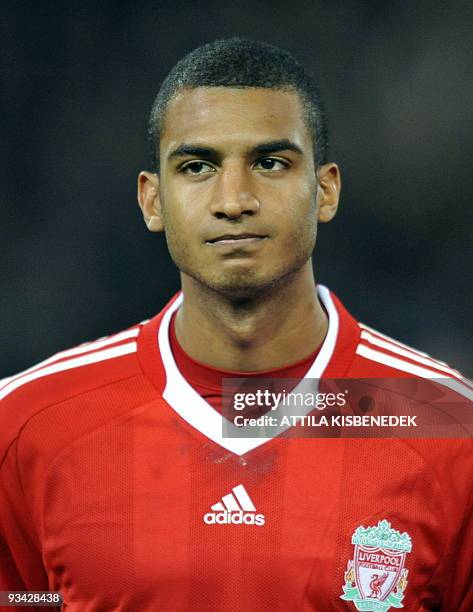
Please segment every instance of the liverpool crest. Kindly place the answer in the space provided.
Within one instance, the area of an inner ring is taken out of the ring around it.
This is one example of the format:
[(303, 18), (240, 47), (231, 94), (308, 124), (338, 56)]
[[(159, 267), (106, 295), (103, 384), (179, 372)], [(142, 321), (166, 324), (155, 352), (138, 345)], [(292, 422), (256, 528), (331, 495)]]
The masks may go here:
[(391, 524), (387, 520), (378, 521), (378, 525), (365, 528), (361, 526), (356, 529), (352, 537), (352, 543), (355, 547), (353, 559), (348, 560), (347, 568), (344, 576), (345, 582), (341, 599), (353, 602), (357, 610), (372, 612), (386, 612), (391, 608), (401, 608), (407, 581), (408, 570), (404, 567), (406, 556), (412, 549), (411, 537), (405, 532), (401, 533), (391, 528)]

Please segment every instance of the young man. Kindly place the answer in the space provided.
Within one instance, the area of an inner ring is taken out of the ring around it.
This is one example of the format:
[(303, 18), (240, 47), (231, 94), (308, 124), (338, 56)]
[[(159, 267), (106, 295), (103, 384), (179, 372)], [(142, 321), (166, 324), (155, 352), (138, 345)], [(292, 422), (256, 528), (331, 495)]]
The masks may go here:
[[(438, 378), (445, 393), (471, 398), (472, 388), (450, 367), (356, 322), (328, 289), (315, 284), (311, 260), (319, 222), (329, 222), (336, 213), (341, 185), (338, 165), (328, 162), (325, 121), (319, 95), (303, 68), (286, 52), (264, 43), (232, 39), (202, 46), (179, 62), (164, 82), (151, 112), (150, 131), (155, 159), (155, 171), (139, 173), (138, 200), (148, 229), (165, 233), (169, 251), (181, 274), (182, 290), (155, 318), (122, 332), (58, 354), (1, 384), (0, 590), (60, 591), (70, 612), (185, 610), (233, 611), (384, 610), (388, 609), (464, 611), (473, 609), (472, 440), (460, 435), (455, 439), (346, 437), (342, 424), (336, 436), (303, 437), (296, 424), (275, 435), (225, 436), (221, 386), (224, 378), (320, 379), (329, 380), (391, 379), (408, 382), (397, 395), (409, 406), (421, 381)], [(363, 398), (349, 410), (369, 413), (373, 406)], [(148, 274), (160, 273), (152, 261)]]

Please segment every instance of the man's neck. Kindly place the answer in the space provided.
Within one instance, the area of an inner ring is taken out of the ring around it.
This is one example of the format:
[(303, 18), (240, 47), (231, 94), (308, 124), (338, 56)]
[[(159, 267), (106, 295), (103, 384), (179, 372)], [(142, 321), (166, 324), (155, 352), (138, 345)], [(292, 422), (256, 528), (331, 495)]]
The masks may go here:
[(184, 301), (176, 316), (176, 332), (177, 338), (184, 351), (195, 360), (219, 369), (239, 371), (261, 371), (289, 365), (305, 358), (320, 346), (327, 332), (328, 322), (327, 316), (318, 299), (316, 293), (311, 260), (282, 286), (265, 294), (263, 298), (235, 302), (206, 287), (186, 275), (181, 275)]

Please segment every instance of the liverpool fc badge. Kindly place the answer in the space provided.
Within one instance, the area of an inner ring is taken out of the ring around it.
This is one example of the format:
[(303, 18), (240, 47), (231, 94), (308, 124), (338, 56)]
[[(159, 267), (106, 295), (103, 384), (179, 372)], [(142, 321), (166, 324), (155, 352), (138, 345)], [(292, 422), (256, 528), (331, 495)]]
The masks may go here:
[(404, 567), (406, 556), (412, 549), (411, 537), (405, 532), (401, 533), (391, 528), (391, 524), (387, 520), (378, 521), (378, 525), (365, 528), (361, 526), (356, 529), (352, 537), (352, 543), (355, 547), (353, 559), (349, 560), (344, 577), (345, 583), (341, 599), (353, 602), (357, 610), (372, 612), (386, 612), (391, 608), (403, 608), (402, 602), (407, 584), (408, 570)]

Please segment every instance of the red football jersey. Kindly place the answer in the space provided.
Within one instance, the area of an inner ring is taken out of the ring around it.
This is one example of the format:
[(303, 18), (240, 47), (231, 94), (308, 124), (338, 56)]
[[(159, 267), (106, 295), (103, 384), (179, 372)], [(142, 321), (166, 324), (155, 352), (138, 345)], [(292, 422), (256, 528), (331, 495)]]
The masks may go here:
[[(473, 610), (473, 532), (472, 491), (473, 457), (471, 439), (359, 438), (302, 438), (286, 435), (269, 438), (229, 438), (222, 435), (222, 418), (180, 374), (169, 344), (169, 321), (183, 298), (179, 293), (156, 318), (114, 335), (70, 349), (0, 383), (0, 590), (61, 591), (68, 612), (141, 611), (272, 611), (387, 610), (402, 607), (407, 611), (438, 610), (465, 612)], [(471, 398), (472, 387), (448, 366), (356, 322), (332, 293), (319, 285), (318, 294), (329, 316), (328, 334), (305, 377), (318, 379), (444, 378), (453, 389)]]

